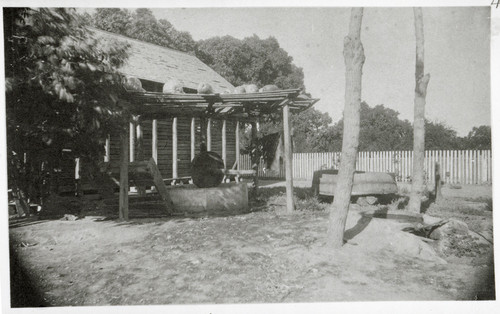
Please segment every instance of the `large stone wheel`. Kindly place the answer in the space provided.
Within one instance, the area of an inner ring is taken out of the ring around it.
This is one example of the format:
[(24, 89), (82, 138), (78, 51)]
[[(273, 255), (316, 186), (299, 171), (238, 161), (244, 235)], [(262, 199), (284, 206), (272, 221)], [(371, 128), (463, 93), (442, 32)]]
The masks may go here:
[(191, 175), (194, 184), (198, 187), (202, 188), (215, 187), (221, 184), (224, 177), (223, 168), (224, 170), (224, 163), (221, 157), (217, 153), (213, 152), (207, 152), (205, 151), (195, 156), (191, 164)]

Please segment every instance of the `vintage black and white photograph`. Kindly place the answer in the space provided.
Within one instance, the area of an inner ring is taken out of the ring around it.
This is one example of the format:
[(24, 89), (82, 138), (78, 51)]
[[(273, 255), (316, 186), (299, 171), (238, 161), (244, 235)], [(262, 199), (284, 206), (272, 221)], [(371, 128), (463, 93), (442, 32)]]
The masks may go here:
[(2, 275), (3, 309), (21, 309), (110, 306), (152, 306), (205, 305), (357, 303), (361, 301), (472, 301), (462, 304), (496, 305), (493, 221), (492, 75), (492, 44), (499, 31), (495, 1), (478, 1), (476, 5), (438, 6), (303, 6), (291, 5), (257, 6), (247, 3), (189, 6), (135, 2), (126, 6), (109, 2), (86, 8), (84, 3), (54, 6), (41, 1), (36, 5), (3, 5), (3, 62), (2, 171), (5, 224)]

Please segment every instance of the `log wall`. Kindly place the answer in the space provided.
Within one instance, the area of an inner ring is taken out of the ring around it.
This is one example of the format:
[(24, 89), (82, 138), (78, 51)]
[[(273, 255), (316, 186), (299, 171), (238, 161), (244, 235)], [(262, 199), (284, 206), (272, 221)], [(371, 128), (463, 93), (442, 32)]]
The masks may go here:
[[(163, 178), (172, 178), (172, 123), (173, 117), (169, 119), (157, 119), (157, 125), (158, 147), (158, 166)], [(191, 154), (191, 118), (187, 117), (179, 117), (177, 121), (177, 143), (178, 177), (190, 176)], [(230, 169), (233, 165), (236, 159), (235, 146), (236, 136), (235, 138), (236, 121), (226, 121), (226, 153), (227, 159), (226, 164), (226, 168)], [(143, 135), (144, 158), (147, 160), (152, 157), (152, 120), (141, 120)], [(222, 156), (222, 120), (218, 120), (212, 119), (211, 132), (212, 150)], [(119, 133), (115, 132), (110, 135), (110, 162), (118, 162), (120, 150), (119, 141)], [(200, 119), (196, 118), (195, 137), (195, 154), (199, 153), (199, 146), (201, 139), (201, 134)], [(113, 169), (114, 174), (120, 171), (118, 169)]]

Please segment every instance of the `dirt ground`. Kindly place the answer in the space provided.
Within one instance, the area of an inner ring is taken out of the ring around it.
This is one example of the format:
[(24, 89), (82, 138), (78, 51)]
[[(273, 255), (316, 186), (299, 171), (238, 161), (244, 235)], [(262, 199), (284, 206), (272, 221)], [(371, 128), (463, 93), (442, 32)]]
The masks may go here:
[[(328, 219), (328, 205), (302, 199), (298, 211), (292, 214), (283, 213), (282, 198), (283, 188), (278, 184), (262, 183), (272, 188), (262, 188), (264, 206), (259, 206), (257, 211), (232, 216), (218, 217), (135, 219), (123, 222), (96, 215), (73, 221), (24, 219), (11, 221), (10, 233), (12, 280), (12, 306), (49, 306), (226, 303), (252, 303), (389, 300), (463, 300), (494, 299), (491, 186), (464, 186), (460, 190), (444, 187), (443, 191), (446, 201), (430, 207), (427, 214), (440, 218), (456, 218), (467, 223), (472, 236), (457, 240), (444, 250), (437, 241), (422, 238), (401, 230), (416, 223), (395, 219), (373, 218), (367, 214), (391, 205), (366, 206), (352, 205), (347, 222), (346, 243), (341, 250), (326, 249), (325, 241)], [(16, 294), (20, 287), (23, 293)]]

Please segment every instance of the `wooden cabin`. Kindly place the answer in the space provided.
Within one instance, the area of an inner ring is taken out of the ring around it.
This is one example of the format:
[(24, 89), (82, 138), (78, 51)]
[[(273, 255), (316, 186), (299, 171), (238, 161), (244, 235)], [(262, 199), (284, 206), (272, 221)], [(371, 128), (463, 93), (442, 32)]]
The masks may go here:
[[(233, 197), (247, 197), (243, 189), (235, 190), (233, 186), (227, 186), (216, 193), (199, 189), (174, 190), (170, 188), (179, 182), (186, 183), (191, 176), (191, 162), (199, 150), (199, 145), (202, 141), (206, 143), (207, 149), (220, 155), (224, 163), (224, 174), (237, 177), (245, 172), (239, 169), (239, 130), (247, 125), (251, 125), (254, 140), (256, 140), (256, 124), (263, 115), (282, 113), (284, 126), (283, 137), (284, 157), (286, 173), (287, 207), (289, 211), (293, 210), (292, 154), (289, 118), (290, 112), (305, 110), (319, 100), (303, 95), (299, 89), (279, 90), (254, 93), (233, 94), (234, 87), (218, 74), (194, 56), (181, 52), (98, 30), (94, 30), (95, 34), (108, 40), (126, 41), (130, 46), (129, 57), (126, 64), (118, 69), (126, 76), (138, 78), (141, 82), (143, 90), (128, 91), (119, 101), (125, 103), (129, 111), (130, 119), (128, 134), (120, 134), (119, 130), (111, 133), (106, 141), (106, 152), (104, 159), (107, 165), (107, 172), (114, 174), (114, 181), (119, 184), (119, 217), (128, 220), (128, 202), (130, 185), (135, 185), (141, 194), (147, 186), (154, 185), (162, 200), (166, 204), (168, 214), (175, 214), (175, 207), (190, 207), (180, 203), (205, 194), (205, 201), (212, 200), (217, 194), (222, 200)], [(174, 79), (181, 83), (183, 93), (162, 93), (164, 82)], [(199, 83), (208, 83), (212, 88), (211, 94), (196, 94)], [(140, 172), (148, 172), (150, 177), (149, 181), (136, 174)], [(176, 193), (179, 197), (176, 204), (172, 196)], [(247, 184), (239, 184), (245, 191)]]
[[(124, 41), (130, 45), (128, 61), (119, 69), (124, 75), (140, 78), (143, 88), (148, 92), (162, 92), (163, 84), (169, 80), (174, 79), (183, 84), (183, 89), (186, 94), (196, 94), (198, 85), (202, 83), (210, 84), (215, 94), (234, 90), (234, 87), (221, 76), (193, 55), (96, 29), (92, 29), (96, 36), (110, 40)], [(193, 122), (191, 115), (182, 113), (176, 120), (177, 138), (177, 168), (174, 169), (172, 146), (172, 128), (174, 120), (173, 116), (155, 120), (138, 112), (140, 123), (135, 123), (130, 130), (130, 161), (152, 157), (154, 157), (161, 173), (164, 178), (181, 178), (190, 176), (190, 166), (193, 155), (191, 139), (191, 133), (192, 123), (194, 123), (195, 135), (195, 153), (198, 152), (202, 134), (200, 117), (196, 117)], [(235, 138), (236, 124), (234, 120), (225, 122), (226, 147), (223, 152), (222, 137), (222, 131), (224, 124), (222, 120), (207, 118), (206, 123), (210, 123), (210, 135), (207, 139), (208, 149), (221, 155), (226, 162), (226, 167), (232, 168), (236, 160)], [(109, 151), (106, 161), (119, 161), (119, 133), (110, 134)], [(155, 145), (157, 149), (153, 149), (153, 128), (156, 129)], [(139, 141), (142, 137), (142, 144), (136, 141), (139, 128)]]

